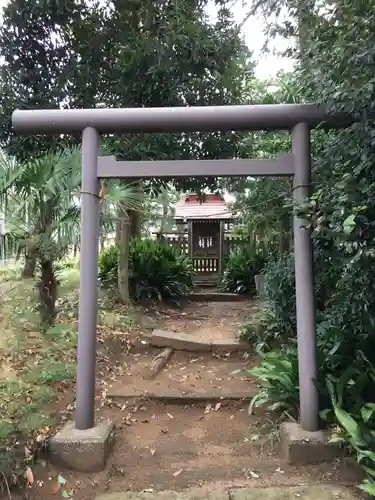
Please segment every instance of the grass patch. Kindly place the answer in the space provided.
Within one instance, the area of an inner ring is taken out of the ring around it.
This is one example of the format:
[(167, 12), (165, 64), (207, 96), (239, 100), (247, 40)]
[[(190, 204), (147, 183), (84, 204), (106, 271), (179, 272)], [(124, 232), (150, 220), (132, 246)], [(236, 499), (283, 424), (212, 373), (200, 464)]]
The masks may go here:
[[(35, 280), (24, 280), (9, 284), (9, 289), (0, 296), (0, 478), (7, 478), (7, 487), (16, 484), (25, 486), (32, 473), (32, 465), (57, 423), (56, 414), (58, 400), (65, 394), (74, 381), (76, 369), (76, 359), (78, 300), (79, 270), (70, 268), (61, 270), (58, 305), (59, 311), (55, 326), (45, 331), (40, 327)], [(103, 334), (107, 338), (114, 331), (127, 333), (137, 327), (136, 319), (129, 309), (117, 306), (104, 295), (100, 295), (99, 303), (99, 340), (103, 341)]]
[(11, 281), (15, 281), (21, 279), (22, 265), (19, 263), (15, 263), (17, 264), (13, 264), (6, 267), (0, 267), (0, 283), (5, 282)]

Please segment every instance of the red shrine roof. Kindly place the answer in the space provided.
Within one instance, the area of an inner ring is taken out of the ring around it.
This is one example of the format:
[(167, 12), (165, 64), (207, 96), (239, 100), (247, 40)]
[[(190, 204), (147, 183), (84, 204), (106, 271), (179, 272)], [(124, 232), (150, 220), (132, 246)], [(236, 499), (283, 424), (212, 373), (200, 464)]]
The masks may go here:
[(185, 220), (198, 219), (202, 220), (206, 219), (217, 220), (223, 220), (233, 219), (233, 215), (228, 208), (224, 199), (221, 195), (209, 194), (205, 195), (204, 201), (200, 200), (196, 194), (190, 194), (185, 196), (174, 205), (175, 212), (174, 219), (180, 221)]

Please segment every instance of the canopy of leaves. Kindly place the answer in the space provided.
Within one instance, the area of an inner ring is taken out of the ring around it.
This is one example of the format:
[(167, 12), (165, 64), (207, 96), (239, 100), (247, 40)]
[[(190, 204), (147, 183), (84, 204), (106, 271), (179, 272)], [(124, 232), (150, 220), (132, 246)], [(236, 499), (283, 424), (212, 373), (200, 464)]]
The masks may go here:
[[(23, 0), (11, 0), (4, 10), (4, 18), (0, 33), (0, 70), (0, 85), (3, 97), (0, 143), (7, 151), (23, 160), (43, 153), (64, 143), (70, 144), (80, 138), (40, 137), (18, 137), (11, 131), (10, 114), (16, 108), (27, 109), (69, 107), (75, 108), (104, 106), (116, 107), (171, 106), (241, 103), (248, 99), (248, 83), (253, 79), (253, 66), (250, 55), (240, 35), (240, 29), (234, 22), (225, 2), (217, 2), (218, 15), (215, 23), (209, 20), (205, 9), (207, 1), (186, 0), (157, 2), (150, 0), (143, 2), (121, 2), (114, 0), (93, 3), (82, 0), (31, 2)], [(108, 138), (112, 148), (120, 156), (127, 159), (224, 158), (238, 156), (240, 141), (235, 133), (218, 134), (187, 134), (175, 136), (170, 134), (144, 135)], [(197, 183), (190, 181), (187, 185), (188, 189), (216, 185), (215, 179), (204, 179)]]

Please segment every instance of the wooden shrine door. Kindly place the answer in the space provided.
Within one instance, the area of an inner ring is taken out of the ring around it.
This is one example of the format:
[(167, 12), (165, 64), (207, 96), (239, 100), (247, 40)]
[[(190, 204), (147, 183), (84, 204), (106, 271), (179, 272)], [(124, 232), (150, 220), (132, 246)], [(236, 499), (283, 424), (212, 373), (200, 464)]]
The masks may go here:
[(219, 277), (220, 242), (220, 222), (203, 220), (204, 221), (193, 221), (192, 226), (192, 257), (196, 281), (212, 285), (217, 285)]

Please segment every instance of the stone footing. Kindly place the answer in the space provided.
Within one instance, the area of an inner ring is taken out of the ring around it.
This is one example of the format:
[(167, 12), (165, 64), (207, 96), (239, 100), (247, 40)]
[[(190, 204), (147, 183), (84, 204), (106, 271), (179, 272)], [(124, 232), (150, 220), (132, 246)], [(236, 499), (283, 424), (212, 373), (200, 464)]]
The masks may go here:
[(285, 422), (281, 424), (280, 433), (281, 444), (284, 456), (289, 464), (299, 464), (303, 465), (320, 463), (333, 460), (337, 458), (345, 456), (345, 450), (336, 443), (330, 443), (331, 432), (323, 430), (312, 432), (303, 430), (299, 424), (294, 422)]
[(74, 422), (68, 422), (63, 429), (50, 439), (49, 446), (49, 452), (51, 461), (57, 465), (61, 465), (73, 470), (85, 472), (97, 472), (103, 470), (108, 456), (112, 447), (114, 438), (113, 433), (114, 428), (112, 423), (108, 422), (102, 422), (90, 429), (86, 430), (76, 430)]

